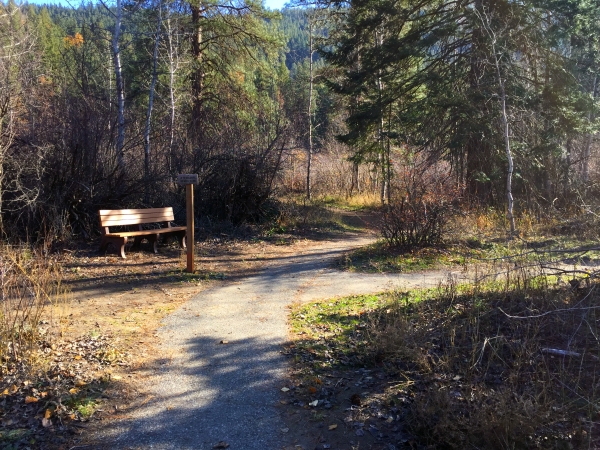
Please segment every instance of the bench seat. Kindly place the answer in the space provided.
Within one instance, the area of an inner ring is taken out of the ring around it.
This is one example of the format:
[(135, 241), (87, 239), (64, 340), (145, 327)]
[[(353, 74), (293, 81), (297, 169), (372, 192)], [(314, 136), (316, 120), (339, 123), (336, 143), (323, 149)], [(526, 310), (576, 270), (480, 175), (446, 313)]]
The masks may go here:
[[(109, 244), (111, 243), (117, 247), (122, 258), (126, 258), (125, 253), (125, 246), (128, 242), (128, 238), (134, 238), (133, 246), (137, 248), (143, 239), (148, 240), (153, 246), (154, 253), (157, 253), (158, 237), (163, 234), (166, 238), (175, 237), (182, 248), (186, 248), (185, 241), (187, 227), (183, 226), (172, 226), (170, 222), (174, 220), (174, 216), (172, 207), (164, 208), (133, 209), (119, 210), (100, 210), (99, 215), (102, 234), (100, 249), (101, 252), (105, 252)], [(131, 231), (111, 232), (109, 228), (113, 226), (129, 227), (134, 226), (138, 229)], [(163, 228), (142, 229), (142, 226), (148, 224), (161, 224)]]

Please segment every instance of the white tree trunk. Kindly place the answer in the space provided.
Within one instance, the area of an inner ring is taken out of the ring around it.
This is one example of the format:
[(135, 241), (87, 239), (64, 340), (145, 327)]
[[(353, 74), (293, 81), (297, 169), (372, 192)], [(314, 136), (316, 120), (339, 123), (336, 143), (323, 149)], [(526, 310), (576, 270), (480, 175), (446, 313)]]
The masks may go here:
[(147, 111), (146, 124), (144, 134), (144, 179), (145, 201), (147, 205), (149, 202), (149, 187), (150, 165), (150, 140), (151, 120), (157, 76), (158, 54), (162, 24), (162, 2), (159, 0), (158, 5), (158, 21), (153, 53), (153, 65), (152, 78), (149, 93), (149, 98)]
[(121, 29), (121, 25), (123, 13), (121, 0), (116, 0), (116, 6), (115, 25), (112, 43), (115, 75), (117, 102), (118, 107), (117, 128), (116, 155), (118, 167), (123, 170), (125, 167), (123, 150), (125, 137), (125, 108), (124, 87), (120, 54), (119, 40)]
[(313, 25), (312, 20), (309, 16), (309, 88), (308, 111), (308, 121), (309, 145), (307, 159), (306, 197), (309, 201), (311, 198), (311, 169), (313, 149), (313, 106), (312, 108), (313, 100), (313, 84), (314, 80), (313, 75), (313, 56), (314, 52), (313, 45)]
[(483, 8), (481, 10), (477, 9), (475, 11), (481, 21), (484, 28), (491, 40), (492, 62), (496, 71), (500, 94), (501, 112), (501, 116), (503, 127), (503, 132), (505, 144), (505, 151), (508, 166), (506, 180), (507, 217), (509, 224), (511, 237), (515, 234), (515, 223), (513, 211), (514, 207), (514, 201), (512, 193), (512, 178), (514, 170), (514, 163), (510, 145), (510, 129), (507, 110), (505, 85), (502, 76), (500, 65), (500, 61), (496, 49), (496, 45), (497, 39), (495, 34), (490, 25), (491, 21)]

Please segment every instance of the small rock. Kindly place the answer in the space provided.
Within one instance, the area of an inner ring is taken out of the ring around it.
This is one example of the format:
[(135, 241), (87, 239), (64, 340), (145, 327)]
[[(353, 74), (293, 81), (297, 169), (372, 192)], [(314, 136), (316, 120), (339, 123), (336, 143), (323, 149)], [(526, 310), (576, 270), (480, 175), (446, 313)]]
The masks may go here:
[(353, 394), (350, 398), (351, 404), (358, 406), (362, 405), (361, 404), (361, 397), (357, 394)]

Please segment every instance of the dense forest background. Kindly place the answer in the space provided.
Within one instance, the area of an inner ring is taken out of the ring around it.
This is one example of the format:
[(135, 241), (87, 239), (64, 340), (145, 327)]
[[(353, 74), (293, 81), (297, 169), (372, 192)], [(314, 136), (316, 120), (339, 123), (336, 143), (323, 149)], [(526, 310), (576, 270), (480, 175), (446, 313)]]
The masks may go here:
[(457, 204), (495, 207), (511, 216), (591, 211), (590, 202), (597, 194), (598, 71), (600, 62), (600, 3), (593, 0), (392, 0), (324, 1), (276, 11), (265, 10), (260, 2), (239, 0), (222, 1), (118, 0), (112, 3), (83, 4), (76, 8), (8, 3), (0, 5), (0, 228), (4, 238), (90, 237), (97, 233), (97, 209), (173, 205), (183, 218), (183, 189), (174, 183), (177, 173), (199, 173), (200, 183), (196, 188), (197, 216), (237, 223), (262, 220), (277, 212), (276, 198), (291, 194), (307, 197), (373, 192), (393, 212), (391, 221)]

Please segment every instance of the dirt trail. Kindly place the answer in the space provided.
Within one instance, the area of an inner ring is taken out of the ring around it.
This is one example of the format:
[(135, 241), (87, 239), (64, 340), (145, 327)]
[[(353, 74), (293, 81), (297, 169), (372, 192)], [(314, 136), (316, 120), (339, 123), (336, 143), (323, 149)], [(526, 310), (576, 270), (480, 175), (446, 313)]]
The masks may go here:
[(123, 412), (121, 420), (108, 424), (95, 435), (96, 447), (118, 448), (191, 449), (211, 449), (221, 441), (228, 443), (230, 449), (263, 450), (282, 448), (287, 444), (279, 407), (280, 389), (286, 383), (287, 363), (281, 350), (288, 337), (287, 318), (290, 304), (332, 297), (374, 292), (390, 289), (434, 286), (448, 277), (448, 271), (393, 275), (377, 274), (371, 275), (337, 271), (331, 268), (333, 260), (349, 250), (369, 243), (373, 239), (362, 235), (347, 235), (342, 238), (318, 244), (298, 254), (290, 254), (269, 263), (257, 274), (233, 281), (223, 282), (202, 292), (166, 319), (158, 334), (160, 342), (153, 370), (146, 374), (143, 399)]

